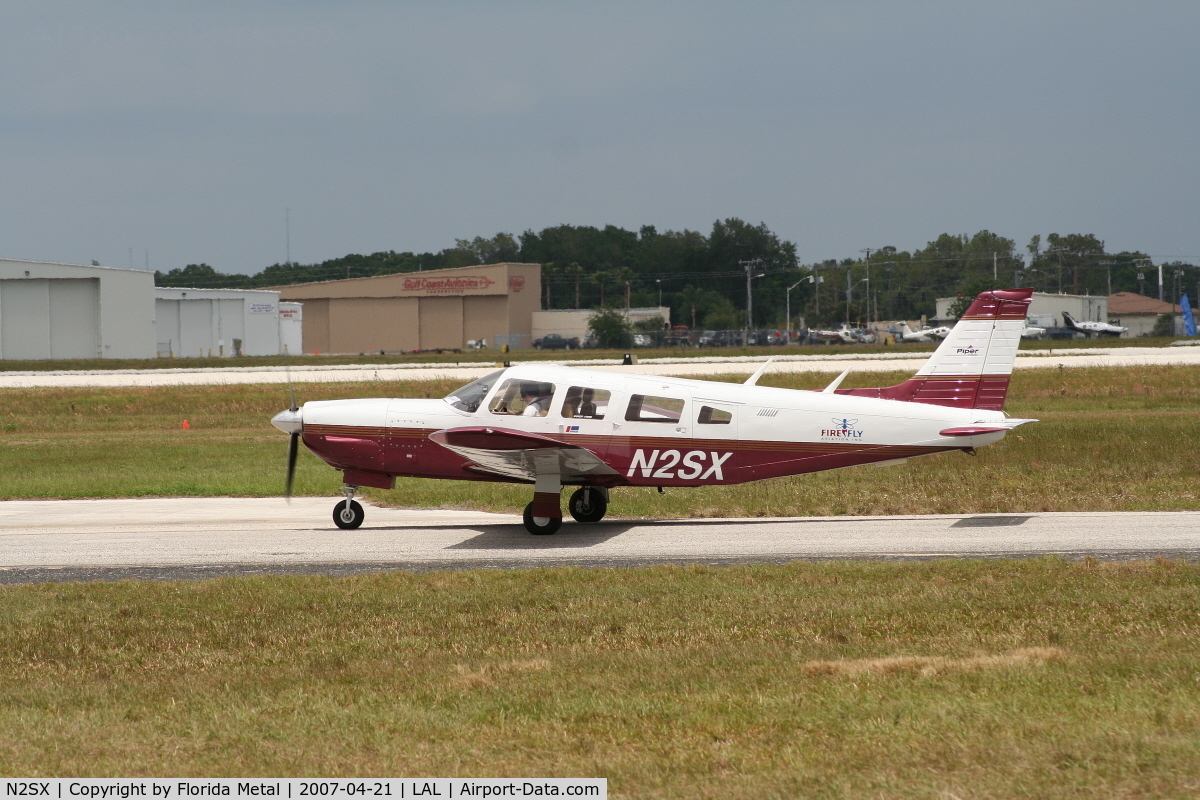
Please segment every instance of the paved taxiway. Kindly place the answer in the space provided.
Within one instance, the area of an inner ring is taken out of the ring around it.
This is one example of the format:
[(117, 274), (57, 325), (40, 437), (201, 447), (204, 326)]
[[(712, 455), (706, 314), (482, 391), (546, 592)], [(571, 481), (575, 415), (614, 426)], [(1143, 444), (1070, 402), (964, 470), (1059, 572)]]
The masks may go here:
[(557, 565), (613, 566), (660, 562), (717, 563), (851, 557), (894, 558), (1031, 556), (1040, 554), (1091, 555), (1103, 558), (1200, 557), (1200, 512), (1126, 513), (1078, 513), (644, 521), (612, 519), (585, 526), (568, 521), (555, 536), (529, 536), (517, 516), (463, 511), (367, 508), (367, 523), (356, 531), (341, 531), (331, 524), (332, 498), (296, 498), (289, 506), (280, 499), (206, 498), (166, 498), (138, 500), (10, 501), (0, 504), (0, 582), (108, 579), (137, 576), (182, 578), (223, 574), (318, 572), (338, 574), (383, 569), (419, 569)]
[[(495, 363), (469, 364), (403, 364), (372, 366), (348, 365), (277, 367), (254, 367), (186, 368), (187, 359), (180, 359), (181, 368), (141, 370), (14, 372), (0, 373), (0, 387), (23, 387), (211, 385), (330, 382), (409, 381), (444, 379), (468, 382), (497, 369)], [(1180, 365), (1200, 366), (1200, 346), (1192, 347), (1137, 347), (1027, 350), (1018, 352), (1015, 369), (1069, 367)], [(901, 346), (891, 353), (843, 353), (832, 355), (777, 355), (769, 370), (777, 372), (841, 372), (847, 369), (858, 372), (896, 371), (917, 372), (932, 353), (907, 351)], [(719, 374), (750, 374), (767, 359), (763, 356), (712, 356), (656, 358), (625, 366), (613, 360), (564, 361), (569, 365), (641, 374), (704, 377)]]

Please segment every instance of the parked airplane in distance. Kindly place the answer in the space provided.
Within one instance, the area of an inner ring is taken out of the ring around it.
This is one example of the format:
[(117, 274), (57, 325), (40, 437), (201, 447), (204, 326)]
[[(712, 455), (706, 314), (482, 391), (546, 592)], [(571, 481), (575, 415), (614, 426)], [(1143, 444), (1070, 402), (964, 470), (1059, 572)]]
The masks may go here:
[(1077, 322), (1068, 312), (1064, 311), (1063, 316), (1065, 327), (1092, 336), (1101, 337), (1105, 336), (1118, 337), (1127, 332), (1129, 328), (1106, 323), (1089, 321)]
[(1026, 339), (1039, 339), (1046, 335), (1046, 328), (1027, 324), (1021, 331), (1021, 338)]
[(943, 340), (949, 334), (952, 329), (948, 327), (925, 328), (919, 331), (913, 331), (906, 321), (900, 321), (899, 326), (900, 335), (898, 339), (902, 342), (912, 343), (919, 342), (930, 342), (934, 340)]
[(363, 399), (310, 402), (278, 413), (271, 422), (290, 435), (286, 492), (290, 494), (299, 442), (343, 474), (345, 486), (332, 514), (338, 528), (357, 528), (365, 514), (353, 497), (361, 486), (393, 489), (396, 476), (521, 483), (531, 486), (532, 501), (524, 509), (524, 526), (533, 534), (552, 534), (562, 525), (561, 493), (564, 486), (575, 487), (567, 508), (578, 522), (597, 522), (605, 516), (612, 490), (622, 486), (683, 487), (732, 484), (872, 463), (901, 463), (909, 458), (956, 450), (967, 451), (1000, 440), (1010, 430), (1034, 420), (1009, 418), (1002, 411), (1032, 289), (982, 292), (915, 376), (891, 387), (839, 389), (844, 372), (821, 392), (756, 386), (766, 364), (742, 384), (662, 377), (535, 363), (500, 369), (463, 386), (443, 399)]

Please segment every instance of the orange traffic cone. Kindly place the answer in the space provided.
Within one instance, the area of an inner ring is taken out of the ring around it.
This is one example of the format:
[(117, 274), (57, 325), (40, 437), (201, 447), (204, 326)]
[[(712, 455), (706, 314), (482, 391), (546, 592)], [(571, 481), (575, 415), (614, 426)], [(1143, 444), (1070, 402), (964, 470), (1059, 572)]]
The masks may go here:
[(190, 426), (189, 421), (185, 419), (185, 420), (182, 421), (182, 426), (181, 426), (183, 430), (190, 430)]

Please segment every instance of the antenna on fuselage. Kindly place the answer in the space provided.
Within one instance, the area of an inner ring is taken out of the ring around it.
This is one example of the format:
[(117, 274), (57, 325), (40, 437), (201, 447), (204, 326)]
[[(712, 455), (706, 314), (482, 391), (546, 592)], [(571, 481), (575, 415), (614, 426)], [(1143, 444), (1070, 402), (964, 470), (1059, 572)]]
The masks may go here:
[(847, 368), (827, 386), (822, 391), (822, 393), (834, 393), (851, 370), (850, 368)]
[(775, 357), (770, 357), (759, 369), (744, 382), (744, 385), (756, 385), (757, 381), (764, 373)]

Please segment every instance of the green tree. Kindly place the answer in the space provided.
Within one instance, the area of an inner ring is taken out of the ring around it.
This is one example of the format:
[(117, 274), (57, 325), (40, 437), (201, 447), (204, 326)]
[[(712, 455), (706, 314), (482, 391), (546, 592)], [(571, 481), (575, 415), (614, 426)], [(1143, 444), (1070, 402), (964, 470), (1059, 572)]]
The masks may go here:
[(593, 313), (589, 319), (588, 326), (589, 331), (595, 338), (597, 346), (601, 348), (625, 348), (631, 345), (631, 329), (628, 318), (621, 309), (604, 308)]

